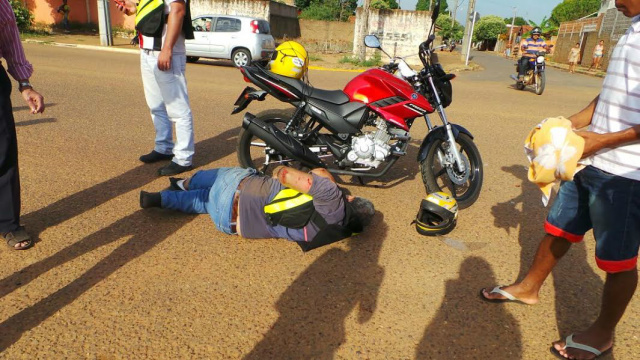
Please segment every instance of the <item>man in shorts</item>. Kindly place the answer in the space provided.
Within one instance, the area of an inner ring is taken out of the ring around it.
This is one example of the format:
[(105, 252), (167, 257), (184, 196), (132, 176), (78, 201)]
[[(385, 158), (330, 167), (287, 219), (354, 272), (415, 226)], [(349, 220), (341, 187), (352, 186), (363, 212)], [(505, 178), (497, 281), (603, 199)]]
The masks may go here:
[(626, 17), (633, 17), (632, 24), (613, 51), (601, 93), (583, 110), (569, 118), (577, 130), (589, 126), (588, 131), (576, 132), (585, 139), (583, 160), (587, 167), (576, 174), (573, 181), (563, 182), (545, 223), (546, 236), (542, 239), (531, 267), (523, 280), (510, 286), (482, 289), (481, 296), (491, 302), (518, 301), (532, 305), (539, 301), (539, 291), (543, 283), (562, 256), (566, 254), (572, 243), (581, 241), (585, 233), (592, 229), (596, 240), (596, 260), (598, 267), (607, 273), (602, 298), (600, 314), (594, 323), (584, 331), (570, 335), (565, 339), (553, 343), (552, 349), (557, 355), (572, 359), (593, 359), (612, 348), (614, 331), (635, 291), (638, 283), (637, 259), (640, 242), (640, 91), (640, 80), (637, 76), (640, 71), (640, 0), (616, 0), (616, 6)]

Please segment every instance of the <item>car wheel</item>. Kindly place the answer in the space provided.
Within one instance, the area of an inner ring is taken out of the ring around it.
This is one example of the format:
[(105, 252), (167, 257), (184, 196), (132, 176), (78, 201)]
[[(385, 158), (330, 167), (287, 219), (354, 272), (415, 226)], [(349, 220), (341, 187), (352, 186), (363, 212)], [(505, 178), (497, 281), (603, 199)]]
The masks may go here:
[(236, 67), (246, 66), (250, 64), (251, 62), (251, 55), (248, 50), (244, 49), (238, 49), (234, 51), (232, 55), (232, 59), (231, 59)]
[(195, 56), (187, 56), (186, 58), (187, 62), (192, 63), (194, 63), (198, 61), (199, 59), (199, 57)]

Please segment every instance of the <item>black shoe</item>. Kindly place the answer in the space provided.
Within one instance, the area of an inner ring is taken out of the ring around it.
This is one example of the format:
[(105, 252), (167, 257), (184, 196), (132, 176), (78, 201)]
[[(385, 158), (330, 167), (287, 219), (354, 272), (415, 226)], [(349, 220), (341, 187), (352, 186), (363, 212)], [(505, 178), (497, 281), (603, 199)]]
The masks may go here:
[(140, 204), (141, 208), (144, 208), (161, 207), (161, 194), (159, 193), (151, 193), (143, 191), (141, 191), (140, 194)]
[(170, 160), (174, 157), (173, 154), (162, 154), (154, 150), (153, 150), (148, 154), (147, 154), (140, 156), (139, 160), (144, 163), (152, 163), (165, 160)]
[(177, 185), (178, 181), (181, 181), (185, 179), (179, 178), (171, 177), (169, 178), (170, 184), (171, 185), (164, 190), (169, 191), (184, 191), (184, 189)]
[(163, 167), (158, 170), (158, 174), (161, 176), (167, 176), (176, 175), (192, 169), (192, 166), (182, 166), (172, 161), (171, 163)]

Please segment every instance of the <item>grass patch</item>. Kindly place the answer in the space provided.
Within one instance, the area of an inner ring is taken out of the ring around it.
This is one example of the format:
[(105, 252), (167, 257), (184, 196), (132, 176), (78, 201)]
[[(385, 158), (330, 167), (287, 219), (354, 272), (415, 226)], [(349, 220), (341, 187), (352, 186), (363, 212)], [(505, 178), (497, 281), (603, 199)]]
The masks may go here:
[(358, 57), (352, 56), (345, 56), (338, 61), (339, 63), (343, 64), (347, 63), (355, 66), (366, 67), (373, 67), (381, 65), (381, 57), (380, 52), (376, 52), (372, 58), (366, 59), (362, 62)]
[(309, 54), (309, 60), (312, 61), (321, 61), (323, 60), (322, 57), (315, 55), (311, 54), (310, 56)]

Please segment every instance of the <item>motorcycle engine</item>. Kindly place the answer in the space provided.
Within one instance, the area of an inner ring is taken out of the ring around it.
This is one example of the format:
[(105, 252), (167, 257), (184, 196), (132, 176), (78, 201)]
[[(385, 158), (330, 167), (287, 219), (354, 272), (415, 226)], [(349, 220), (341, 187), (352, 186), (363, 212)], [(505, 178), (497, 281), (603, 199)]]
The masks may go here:
[(352, 139), (351, 149), (347, 155), (347, 159), (353, 163), (375, 168), (390, 155), (391, 147), (388, 143), (392, 136), (387, 131), (387, 123), (382, 119), (379, 118), (375, 120), (376, 130), (369, 132), (365, 132), (361, 135)]

